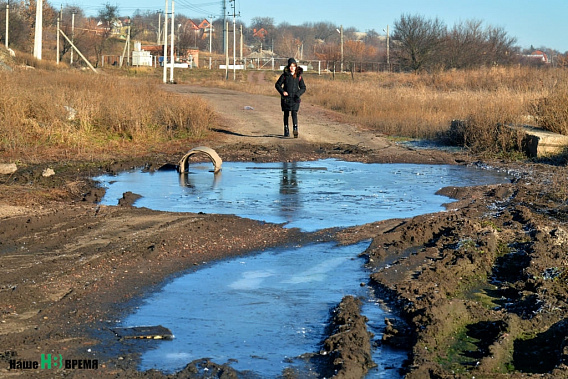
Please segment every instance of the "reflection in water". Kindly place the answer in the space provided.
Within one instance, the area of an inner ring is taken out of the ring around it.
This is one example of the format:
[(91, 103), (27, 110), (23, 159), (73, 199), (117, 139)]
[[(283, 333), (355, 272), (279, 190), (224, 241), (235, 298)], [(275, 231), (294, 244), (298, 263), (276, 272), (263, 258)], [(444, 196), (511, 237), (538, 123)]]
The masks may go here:
[(281, 205), (280, 210), (280, 216), (288, 222), (293, 221), (295, 213), (301, 208), (297, 175), (297, 162), (283, 162), (282, 173), (280, 184), (280, 195), (281, 193), (280, 201)]
[[(179, 182), (180, 186), (189, 188), (193, 189), (195, 188), (195, 184), (192, 178), (193, 173), (187, 172), (185, 172), (179, 175)], [(211, 190), (216, 189), (221, 179), (221, 171), (218, 171), (212, 175), (212, 181)]]

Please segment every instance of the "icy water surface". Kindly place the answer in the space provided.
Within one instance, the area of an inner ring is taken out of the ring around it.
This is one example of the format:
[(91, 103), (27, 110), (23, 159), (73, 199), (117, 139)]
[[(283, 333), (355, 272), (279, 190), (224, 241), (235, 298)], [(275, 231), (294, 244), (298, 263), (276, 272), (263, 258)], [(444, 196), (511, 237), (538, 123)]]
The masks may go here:
[[(378, 304), (367, 284), (369, 275), (358, 255), (367, 248), (369, 241), (349, 246), (326, 243), (280, 248), (244, 257), (216, 262), (168, 282), (157, 292), (149, 295), (140, 307), (116, 326), (162, 325), (172, 330), (175, 340), (147, 343), (154, 346), (141, 356), (141, 370), (153, 368), (173, 373), (193, 360), (206, 357), (217, 363), (227, 363), (238, 370), (249, 371), (253, 377), (272, 378), (280, 376), (285, 367), (294, 367), (307, 375), (313, 368), (297, 356), (319, 351), (331, 309), (346, 295), (356, 295), (366, 300), (362, 311), (369, 319), (368, 326), (379, 342), (388, 312)], [(311, 231), (332, 227), (344, 227), (393, 218), (409, 217), (444, 210), (442, 204), (451, 200), (434, 193), (444, 186), (465, 186), (505, 182), (506, 178), (501, 174), (483, 170), (455, 166), (400, 164), (368, 164), (325, 160), (313, 162), (255, 164), (225, 162), (219, 175), (209, 172), (211, 165), (191, 164), (189, 174), (180, 176), (174, 171), (147, 173), (137, 171), (96, 178), (108, 189), (102, 204), (115, 205), (124, 192), (130, 191), (142, 196), (134, 205), (159, 210), (233, 214)], [(397, 378), (406, 353), (377, 346), (372, 357), (378, 365), (367, 378)]]
[[(278, 377), (286, 367), (294, 367), (308, 373), (311, 366), (297, 357), (303, 354), (319, 351), (331, 309), (335, 307), (345, 295), (355, 295), (368, 299), (363, 311), (375, 324), (377, 337), (380, 341), (385, 314), (373, 298), (369, 288), (359, 284), (368, 282), (368, 274), (362, 268), (363, 260), (355, 257), (369, 245), (365, 243), (339, 247), (330, 243), (316, 244), (295, 248), (270, 250), (261, 254), (219, 262), (174, 280), (147, 299), (135, 313), (123, 321), (122, 326), (147, 325), (162, 325), (171, 329), (175, 336), (174, 340), (161, 342), (155, 350), (150, 350), (142, 356), (142, 369), (155, 368), (169, 372), (181, 369), (189, 362), (207, 356), (217, 363), (228, 363), (237, 370), (250, 371), (262, 378)], [(379, 366), (375, 372), (386, 378), (399, 376), (396, 369), (407, 354), (403, 352), (377, 348), (375, 359)]]
[(116, 205), (124, 192), (130, 191), (142, 196), (134, 205), (157, 210), (230, 214), (273, 223), (286, 223), (287, 227), (298, 227), (305, 231), (312, 231), (332, 227), (344, 227), (358, 225), (385, 219), (409, 217), (444, 210), (442, 204), (449, 201), (447, 197), (436, 195), (436, 191), (445, 186), (466, 186), (504, 182), (503, 174), (490, 171), (450, 165), (382, 164), (369, 164), (331, 160), (321, 160), (313, 162), (283, 163), (261, 163), (225, 162), (220, 173), (215, 175), (208, 171), (212, 165), (194, 165), (189, 167), (190, 173), (181, 176), (171, 171), (160, 171), (152, 173), (137, 171), (95, 178), (108, 189), (101, 204)]

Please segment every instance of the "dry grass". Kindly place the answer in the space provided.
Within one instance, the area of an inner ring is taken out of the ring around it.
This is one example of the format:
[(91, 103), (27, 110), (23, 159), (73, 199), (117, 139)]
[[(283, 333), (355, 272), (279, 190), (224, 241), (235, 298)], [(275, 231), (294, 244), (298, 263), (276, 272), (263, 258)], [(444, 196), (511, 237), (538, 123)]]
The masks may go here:
[(139, 149), (148, 150), (165, 142), (178, 139), (199, 138), (207, 132), (214, 119), (214, 113), (202, 99), (172, 94), (160, 89), (159, 83), (152, 79), (130, 78), (94, 74), (89, 72), (32, 70), (0, 72), (0, 150), (4, 156), (17, 156), (23, 160), (49, 152), (59, 159), (63, 151), (66, 156), (89, 156), (108, 153), (115, 156), (121, 150), (127, 155)]
[[(500, 154), (518, 150), (521, 142), (519, 136), (503, 126), (510, 124), (536, 124), (554, 131), (568, 134), (568, 76), (564, 70), (515, 67), (442, 72), (431, 74), (377, 73), (348, 74), (322, 75), (307, 72), (304, 76), (307, 86), (306, 100), (340, 112), (365, 127), (387, 135), (408, 138), (446, 138), (477, 153)], [(203, 100), (168, 93), (160, 89), (162, 69), (107, 70), (104, 75), (56, 69), (47, 64), (43, 69), (20, 70), (10, 73), (0, 73), (0, 151), (2, 155), (27, 160), (53, 150), (54, 156), (89, 156), (107, 153), (112, 156), (124, 151), (126, 155), (136, 151), (147, 152), (166, 142), (201, 138), (214, 121), (214, 114)], [(232, 81), (232, 71), (226, 81), (224, 70), (193, 69), (176, 71), (176, 82), (220, 87), (258, 94), (278, 96), (273, 85), (281, 72), (263, 71), (264, 81), (260, 80), (258, 71), (237, 72), (237, 81)], [(460, 120), (458, 128), (451, 128), (453, 120)]]
[(536, 119), (538, 125), (547, 130), (561, 134), (568, 135), (568, 80), (560, 80), (553, 85), (548, 92), (548, 94), (532, 104), (531, 108), (531, 113)]
[[(420, 75), (401, 73), (352, 73), (318, 75), (313, 73), (303, 74), (308, 87), (305, 99), (346, 115), (354, 122), (387, 135), (406, 138), (441, 138), (467, 148), (476, 153), (517, 156), (522, 146), (522, 136), (505, 126), (515, 124), (528, 124), (568, 135), (568, 73), (562, 69), (544, 69), (516, 66), (512, 67), (494, 67), (463, 71), (452, 70)], [(185, 73), (181, 81), (245, 91), (251, 93), (278, 96), (273, 86), (281, 72), (264, 71), (265, 82), (261, 86), (257, 84), (258, 71), (237, 72), (237, 81), (232, 80), (232, 72), (229, 72), (229, 80), (225, 80), (225, 71), (193, 70)], [(460, 127), (452, 129), (452, 124)]]
[(535, 70), (523, 69), (488, 69), (465, 72), (447, 72), (430, 75), (388, 74), (366, 74), (355, 76), (355, 80), (332, 81), (324, 79), (311, 78), (309, 94), (311, 100), (330, 108), (352, 116), (355, 121), (388, 135), (402, 136), (416, 138), (431, 138), (449, 130), (452, 120), (475, 120), (481, 128), (499, 124), (524, 123), (527, 119), (529, 105), (546, 94), (546, 90), (543, 84), (544, 75)]
[[(432, 74), (376, 73), (337, 74), (333, 77), (329, 74), (320, 75), (309, 73), (304, 75), (308, 88), (305, 98), (312, 102), (347, 115), (355, 122), (387, 135), (411, 138), (433, 138), (448, 135), (453, 120), (462, 120), (465, 127), (459, 130), (465, 134), (461, 136), (451, 135), (454, 141), (459, 142), (477, 152), (488, 150), (492, 152), (518, 148), (519, 143), (517, 134), (510, 134), (504, 125), (515, 124), (534, 124), (556, 131), (551, 124), (558, 126), (564, 119), (568, 128), (567, 108), (563, 107), (568, 98), (568, 76), (564, 70), (531, 68), (518, 66), (485, 68), (466, 71), (445, 71)], [(224, 71), (193, 70), (186, 73), (182, 81), (205, 85), (216, 86), (254, 93), (277, 96), (273, 86), (280, 72), (264, 71), (265, 81), (262, 86), (246, 77), (259, 75), (254, 71), (237, 72), (237, 80), (233, 81), (230, 71), (229, 80), (225, 80)]]
[[(521, 148), (521, 136), (505, 126), (515, 124), (528, 124), (540, 126), (551, 131), (568, 134), (568, 74), (563, 69), (540, 69), (518, 66), (485, 68), (466, 71), (447, 71), (430, 74), (379, 73), (347, 74), (325, 75), (305, 74), (308, 90), (305, 97), (312, 102), (347, 115), (355, 122), (386, 135), (410, 138), (446, 138), (477, 153), (504, 154), (517, 153)], [(237, 83), (237, 87), (256, 93), (276, 94), (272, 86), (265, 86), (262, 91)], [(457, 130), (450, 127), (455, 120), (463, 121)], [(274, 83), (279, 73), (274, 73), (270, 78)]]

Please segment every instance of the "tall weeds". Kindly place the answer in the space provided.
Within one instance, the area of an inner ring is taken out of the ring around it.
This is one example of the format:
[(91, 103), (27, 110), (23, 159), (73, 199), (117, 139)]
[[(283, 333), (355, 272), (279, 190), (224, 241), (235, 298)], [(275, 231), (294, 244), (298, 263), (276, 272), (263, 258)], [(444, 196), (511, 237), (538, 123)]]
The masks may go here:
[[(564, 70), (517, 67), (502, 68), (498, 67), (463, 71), (448, 71), (431, 74), (380, 73), (336, 76), (336, 81), (325, 77), (309, 76), (308, 95), (311, 101), (345, 114), (364, 126), (387, 135), (417, 138), (451, 137), (462, 145), (477, 153), (500, 153), (513, 151), (521, 149), (521, 138), (518, 133), (510, 130), (506, 125), (537, 124), (550, 130), (568, 134), (568, 77)], [(460, 120), (460, 129), (451, 129), (451, 123)], [(463, 133), (457, 139), (456, 132)]]
[[(342, 113), (353, 121), (381, 134), (414, 138), (432, 138), (447, 137), (477, 153), (500, 153), (519, 149), (520, 136), (506, 127), (511, 124), (533, 124), (568, 135), (568, 74), (563, 69), (539, 69), (523, 67), (495, 67), (465, 71), (446, 71), (429, 74), (380, 73), (336, 74), (333, 78), (328, 74), (303, 73), (307, 86), (306, 100)], [(63, 149), (71, 154), (91, 154), (103, 151), (118, 151), (139, 148), (143, 150), (167, 141), (203, 136), (214, 121), (214, 112), (198, 97), (189, 98), (162, 91), (159, 76), (153, 71), (112, 71), (112, 75), (37, 69), (0, 73), (0, 150), (5, 155), (16, 155), (35, 150)], [(263, 71), (264, 82), (260, 81), (258, 72), (238, 72), (237, 80), (225, 80), (224, 70), (178, 70), (178, 81), (229, 88), (259, 94), (278, 96), (274, 84), (280, 72)], [(460, 127), (451, 128), (452, 123)]]
[(532, 103), (531, 108), (531, 113), (535, 118), (538, 125), (543, 128), (550, 131), (561, 134), (568, 135), (568, 80), (564, 79), (555, 83), (550, 88), (545, 96)]
[[(339, 112), (367, 128), (387, 135), (411, 138), (443, 138), (478, 153), (501, 154), (515, 153), (522, 148), (522, 135), (506, 126), (528, 124), (568, 135), (568, 73), (562, 69), (543, 69), (519, 66), (482, 68), (469, 70), (454, 70), (420, 74), (390, 73), (323, 74), (303, 73), (308, 89), (305, 98), (311, 102)], [(265, 85), (257, 85), (257, 79), (247, 80), (247, 74), (258, 78), (258, 73), (248, 71), (240, 72), (236, 82), (219, 77), (219, 72), (208, 75), (187, 75), (183, 80), (255, 93), (277, 96), (273, 86), (280, 72), (264, 72)]]
[(518, 123), (526, 119), (528, 103), (543, 95), (542, 78), (535, 77), (535, 72), (527, 69), (483, 69), (472, 71), (455, 71), (432, 74), (414, 75), (397, 73), (387, 74), (367, 74), (355, 76), (355, 80), (332, 81), (327, 79), (310, 78), (309, 96), (311, 100), (332, 109), (352, 116), (358, 122), (385, 134), (419, 138), (429, 138), (448, 130), (453, 120), (468, 118), (474, 114), (478, 117), (489, 119), (499, 119), (508, 123)]
[(157, 83), (147, 79), (131, 78), (75, 72), (27, 70), (0, 73), (0, 150), (9, 155), (25, 154), (36, 149), (53, 150), (63, 149), (72, 154), (91, 154), (103, 151), (116, 151), (118, 147), (127, 151), (137, 145), (149, 146), (179, 138), (199, 138), (210, 128), (215, 113), (201, 99), (184, 97), (163, 91)]

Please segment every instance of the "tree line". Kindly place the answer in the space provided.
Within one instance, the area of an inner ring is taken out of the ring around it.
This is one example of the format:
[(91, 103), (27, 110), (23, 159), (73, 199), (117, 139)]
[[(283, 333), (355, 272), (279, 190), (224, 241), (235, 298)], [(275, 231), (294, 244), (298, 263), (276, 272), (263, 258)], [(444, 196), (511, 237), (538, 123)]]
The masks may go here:
[[(344, 28), (329, 22), (312, 22), (299, 25), (292, 25), (286, 22), (276, 25), (272, 17), (254, 17), (248, 26), (237, 20), (235, 26), (235, 35), (240, 55), (242, 33), (242, 50), (245, 57), (254, 52), (274, 54), (279, 57), (293, 57), (303, 61), (316, 60), (334, 62), (388, 62), (399, 70), (416, 72), (444, 69), (461, 69), (493, 65), (506, 65), (514, 63), (543, 64), (522, 59), (535, 48), (523, 49), (516, 45), (517, 40), (502, 28), (484, 24), (482, 20), (465, 20), (449, 26), (438, 18), (430, 19), (420, 15), (404, 14), (392, 23), (392, 31), (388, 37), (372, 29), (363, 33), (352, 27)], [(98, 66), (103, 55), (118, 54), (122, 51), (124, 35), (118, 36), (115, 29), (118, 24), (128, 25), (131, 40), (149, 44), (163, 44), (163, 14), (150, 11), (137, 11), (131, 16), (121, 16), (118, 7), (107, 3), (94, 17), (87, 17), (82, 9), (70, 5), (58, 10), (44, 1), (44, 28), (49, 32), (44, 32), (44, 48), (52, 51), (55, 57), (55, 26), (59, 17), (61, 30), (68, 36), (73, 35), (74, 44)], [(224, 40), (225, 19), (219, 18), (212, 21), (213, 34), (209, 36), (209, 28), (194, 28), (203, 20), (196, 19), (192, 20), (184, 15), (175, 14), (176, 49), (180, 52), (192, 49), (223, 54), (225, 43), (231, 55), (233, 45)], [(24, 0), (17, 3), (10, 3), (9, 14), (9, 46), (30, 53), (33, 47), (36, 1)], [(557, 65), (568, 65), (567, 55), (545, 48), (539, 48), (551, 56), (555, 56)], [(3, 43), (5, 36), (4, 26), (6, 17), (6, 2), (0, 2), (0, 34)], [(59, 53), (62, 60), (70, 54), (71, 46), (66, 40), (62, 40)], [(232, 19), (228, 24), (230, 41), (234, 39)]]

